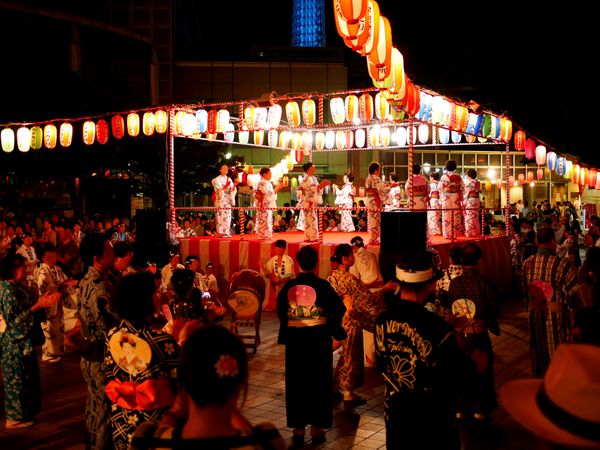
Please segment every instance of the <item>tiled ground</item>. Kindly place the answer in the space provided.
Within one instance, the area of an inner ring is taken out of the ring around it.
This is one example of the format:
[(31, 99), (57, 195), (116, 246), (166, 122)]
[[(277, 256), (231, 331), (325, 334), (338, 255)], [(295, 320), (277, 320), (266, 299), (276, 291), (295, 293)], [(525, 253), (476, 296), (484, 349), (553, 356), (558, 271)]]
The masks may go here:
[[(83, 412), (85, 400), (85, 390), (76, 355), (67, 355), (60, 363), (53, 365), (41, 363), (43, 390), (43, 411), (39, 418), (39, 423), (29, 430), (13, 431), (0, 430), (0, 449), (81, 449), (83, 434)], [(291, 430), (285, 427), (284, 388), (283, 372), (284, 366), (283, 348), (276, 343), (278, 323), (274, 313), (264, 313), (261, 329), (262, 342), (256, 355), (250, 354), (250, 383), (243, 411), (251, 422), (269, 421), (274, 423), (291, 445)], [(325, 449), (368, 449), (385, 448), (385, 428), (382, 414), (383, 402), (383, 385), (380, 375), (370, 367), (366, 372), (366, 384), (357, 391), (369, 400), (366, 405), (352, 409), (344, 409), (341, 403), (337, 404), (334, 415), (334, 429), (327, 431), (327, 441), (319, 447)], [(530, 372), (526, 315), (515, 301), (505, 304), (501, 324), (502, 336), (494, 338), (496, 377), (498, 387), (510, 379), (527, 377)], [(494, 415), (492, 422), (486, 425), (464, 424), (463, 431), (464, 450), (495, 449), (529, 449), (537, 447), (531, 436), (514, 422), (500, 409)], [(313, 448), (308, 437), (307, 448)], [(3, 422), (3, 407), (0, 413)]]

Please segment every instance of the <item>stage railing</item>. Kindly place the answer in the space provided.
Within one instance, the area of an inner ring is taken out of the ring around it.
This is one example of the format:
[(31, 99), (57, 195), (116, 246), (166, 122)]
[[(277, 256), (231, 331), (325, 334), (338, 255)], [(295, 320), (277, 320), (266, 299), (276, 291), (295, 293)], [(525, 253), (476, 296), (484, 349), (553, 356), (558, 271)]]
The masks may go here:
[[(286, 206), (267, 208), (268, 207), (245, 206), (235, 206), (226, 208), (213, 206), (202, 206), (198, 207), (176, 207), (175, 214), (182, 212), (199, 212), (212, 211), (216, 212), (220, 210), (239, 211), (239, 215), (238, 222), (240, 239), (244, 239), (246, 234), (245, 230), (246, 220), (246, 211), (264, 211), (268, 210), (275, 211), (316, 211), (318, 219), (318, 242), (322, 244), (323, 238), (324, 226), (323, 219), (325, 211), (367, 211), (367, 231), (371, 232), (371, 224), (368, 218), (370, 213), (377, 213), (397, 210), (404, 211), (429, 212), (436, 212), (440, 214), (440, 220), (443, 221), (443, 212), (458, 211), (461, 216), (461, 222), (464, 226), (464, 217), (467, 211), (478, 211), (480, 218), (480, 237), (485, 237), (485, 220), (486, 214), (496, 209), (480, 207), (478, 208), (469, 207), (447, 208), (442, 207), (419, 209), (411, 209), (407, 207), (393, 208), (354, 207), (332, 206), (316, 206), (306, 208), (297, 206)], [(455, 228), (451, 227), (448, 239), (454, 241), (457, 237)], [(507, 231), (510, 224), (506, 224)], [(443, 228), (443, 223), (439, 225)]]

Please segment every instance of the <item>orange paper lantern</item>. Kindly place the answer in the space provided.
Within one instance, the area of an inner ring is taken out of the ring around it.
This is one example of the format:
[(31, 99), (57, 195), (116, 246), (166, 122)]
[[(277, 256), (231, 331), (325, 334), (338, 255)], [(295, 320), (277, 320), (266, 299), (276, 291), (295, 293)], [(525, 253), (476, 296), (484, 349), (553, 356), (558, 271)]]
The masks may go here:
[(528, 171), (527, 174), (527, 181), (530, 182), (534, 181), (534, 175), (533, 171)]
[(129, 136), (134, 137), (138, 136), (140, 129), (140, 122), (139, 115), (136, 113), (130, 113), (127, 117), (127, 128)]
[(316, 118), (316, 106), (314, 100), (310, 99), (305, 99), (302, 103), (302, 114), (303, 122), (306, 126), (310, 126), (314, 125)]
[(87, 145), (91, 145), (94, 143), (95, 139), (95, 127), (96, 129), (94, 122), (90, 120), (84, 122), (83, 126), (83, 130), (82, 134), (83, 138), (83, 142)]
[(150, 136), (154, 134), (156, 126), (156, 118), (154, 113), (152, 112), (147, 112), (143, 114), (142, 125), (143, 134), (147, 136)]
[(544, 178), (544, 174), (545, 174), (544, 168), (538, 168), (537, 171), (537, 178), (538, 180), (542, 180)]
[(44, 127), (44, 143), (45, 147), (49, 149), (53, 149), (56, 147), (57, 139), (57, 131), (56, 126), (52, 124), (49, 124)]
[(66, 123), (61, 124), (59, 131), (59, 141), (62, 147), (68, 147), (72, 144), (73, 131), (73, 127), (70, 123), (64, 122)]
[(155, 112), (155, 131), (160, 134), (164, 134), (167, 130), (168, 126), (168, 116), (165, 110), (159, 110)]
[(526, 146), (526, 135), (524, 131), (520, 130), (515, 133), (514, 140), (514, 144), (515, 150), (520, 151), (521, 151), (525, 150)]
[(286, 116), (289, 126), (294, 127), (299, 126), (300, 122), (300, 109), (298, 103), (294, 101), (291, 101), (286, 104)]
[(581, 167), (577, 164), (574, 164), (572, 172), (572, 182), (577, 184), (578, 183), (579, 183)]
[(596, 184), (597, 174), (597, 170), (593, 168), (591, 169), (589, 169), (588, 176), (588, 186), (591, 188), (595, 188)]
[(359, 98), (355, 95), (348, 95), (345, 99), (345, 117), (346, 121), (353, 123), (357, 122), (359, 118)]
[(387, 18), (380, 15), (379, 34), (376, 44), (373, 49), (367, 56), (370, 77), (377, 81), (383, 81), (389, 76), (391, 71), (392, 49), (392, 42), (391, 27)]
[(363, 123), (368, 122), (373, 119), (373, 99), (371, 95), (367, 93), (363, 93), (359, 98), (359, 118)]

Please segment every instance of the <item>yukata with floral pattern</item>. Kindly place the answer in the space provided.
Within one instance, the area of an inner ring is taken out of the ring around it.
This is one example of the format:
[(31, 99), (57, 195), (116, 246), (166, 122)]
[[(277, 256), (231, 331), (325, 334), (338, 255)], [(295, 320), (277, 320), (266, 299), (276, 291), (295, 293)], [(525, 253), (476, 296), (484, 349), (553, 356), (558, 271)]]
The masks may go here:
[[(347, 182), (341, 189), (336, 189), (335, 192), (336, 195), (335, 204), (343, 208), (352, 208), (354, 196), (356, 195), (356, 189), (351, 182)], [(341, 216), (340, 231), (349, 232), (353, 232), (357, 230), (352, 219), (352, 211), (349, 209), (341, 210)]]
[(480, 236), (480, 229), (479, 210), (481, 206), (480, 194), (481, 192), (480, 182), (477, 180), (469, 177), (464, 187), (463, 195), (465, 207), (465, 237), (476, 237)]
[(442, 218), (442, 230), (444, 238), (455, 240), (462, 230), (462, 216), (460, 208), (462, 200), (462, 195), (464, 188), (464, 184), (461, 177), (453, 171), (449, 171), (441, 177), (438, 186), (441, 194)]
[(385, 205), (390, 204), (391, 200), (389, 196), (390, 187), (386, 185), (378, 175), (370, 174), (365, 181), (365, 186), (367, 198), (368, 218), (369, 244), (375, 244), (380, 242), (381, 212)]
[(111, 403), (110, 419), (112, 426), (112, 435), (115, 448), (119, 450), (128, 448), (131, 438), (138, 424), (145, 422), (158, 423), (162, 415), (171, 405), (175, 398), (175, 382), (179, 365), (180, 348), (173, 336), (163, 331), (156, 331), (147, 325), (138, 329), (130, 322), (123, 320), (119, 325), (109, 331), (106, 344), (106, 356), (103, 368), (106, 375), (106, 386), (105, 391)]
[(427, 213), (428, 227), (429, 235), (434, 236), (441, 235), (441, 211), (439, 210), (440, 206), (440, 192), (438, 186), (438, 181), (432, 180), (429, 184), (429, 209), (430, 209)]
[(227, 175), (219, 175), (212, 180), (215, 196), (214, 203), (216, 207), (222, 209), (217, 210), (215, 215), (216, 219), (216, 223), (217, 233), (222, 236), (229, 236), (231, 232), (232, 209), (231, 208), (235, 206), (235, 197), (237, 193), (237, 189), (233, 181)]
[(18, 421), (31, 421), (41, 411), (41, 388), (39, 367), (34, 347), (30, 336), (35, 325), (31, 308), (33, 304), (24, 286), (6, 281), (0, 281), (0, 342), (2, 373), (4, 381), (4, 395), (5, 413), (7, 420)]
[(255, 197), (255, 207), (258, 208), (256, 216), (256, 226), (259, 239), (270, 239), (273, 234), (273, 210), (270, 208), (276, 208), (277, 195), (270, 180), (263, 177), (262, 176), (257, 186)]
[[(63, 303), (59, 302), (51, 307), (45, 309), (46, 319), (42, 324), (42, 328), (44, 332), (45, 341), (42, 347), (42, 353), (45, 358), (50, 358), (62, 355), (64, 347), (64, 318)], [(58, 265), (42, 263), (37, 270), (35, 275), (40, 296), (48, 293), (52, 293), (58, 291), (62, 283), (66, 281), (68, 277)]]
[(372, 291), (360, 280), (359, 280), (341, 266), (332, 272), (327, 279), (341, 299), (348, 295), (351, 299), (351, 306), (343, 317), (342, 325), (348, 336), (343, 345), (343, 349), (335, 369), (334, 378), (334, 384), (342, 391), (353, 391), (364, 383), (364, 361), (363, 338), (362, 330), (373, 332), (375, 320), (378, 314), (384, 309), (383, 296), (382, 290)]
[(309, 175), (305, 172), (300, 186), (302, 194), (302, 207), (304, 210), (304, 229), (305, 241), (313, 242), (319, 240), (319, 228), (317, 211), (316, 207), (323, 203), (322, 194), (323, 190), (319, 188), (319, 183), (316, 176), (312, 175)]

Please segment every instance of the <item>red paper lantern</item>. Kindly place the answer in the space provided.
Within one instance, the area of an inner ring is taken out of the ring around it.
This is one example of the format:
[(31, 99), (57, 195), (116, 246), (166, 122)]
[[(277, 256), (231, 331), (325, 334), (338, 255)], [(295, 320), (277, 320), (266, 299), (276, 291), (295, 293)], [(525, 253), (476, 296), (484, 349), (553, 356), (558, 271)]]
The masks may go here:
[(525, 179), (525, 175), (521, 173), (521, 174), (518, 175), (518, 182), (521, 186), (524, 183)]
[(109, 127), (107, 121), (103, 119), (101, 119), (97, 122), (96, 127), (96, 138), (98, 142), (98, 143), (103, 145), (107, 143), (109, 136)]
[(525, 145), (525, 158), (531, 160), (535, 158), (536, 145), (534, 140), (530, 138), (526, 140)]
[(537, 171), (537, 178), (538, 180), (542, 180), (544, 177), (545, 172), (544, 168), (538, 168)]
[(367, 10), (368, 0), (334, 0), (335, 10), (340, 12), (341, 14), (348, 22), (353, 23), (357, 22), (365, 16)]
[(208, 118), (207, 133), (210, 134), (215, 134), (217, 129), (217, 114), (218, 114), (217, 110), (212, 110), (208, 111)]
[(597, 170), (593, 168), (591, 169), (589, 169), (588, 176), (588, 186), (591, 188), (595, 188), (596, 184), (597, 174)]
[(533, 182), (534, 178), (534, 174), (533, 171), (528, 171), (527, 174), (527, 181), (529, 182)]
[[(515, 133), (514, 140), (514, 144), (515, 150), (520, 151), (522, 151), (526, 149), (526, 135), (524, 131), (520, 130)], [(533, 151), (535, 151), (535, 147), (534, 145)]]
[(391, 27), (387, 18), (380, 15), (379, 34), (377, 38), (377, 43), (367, 57), (370, 77), (377, 81), (384, 81), (390, 74), (391, 70), (392, 40)]
[(301, 163), (304, 157), (304, 153), (302, 149), (296, 149), (298, 150), (294, 150), (294, 155), (296, 163), (299, 164)]
[(572, 174), (572, 182), (574, 183), (578, 183), (579, 181), (581, 168), (580, 167), (578, 164), (574, 164)]
[(121, 115), (117, 115), (112, 117), (111, 122), (112, 133), (115, 138), (119, 139), (123, 138), (125, 131), (125, 126), (123, 117)]

